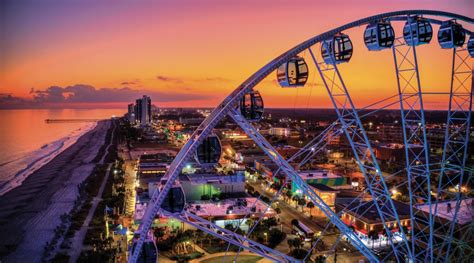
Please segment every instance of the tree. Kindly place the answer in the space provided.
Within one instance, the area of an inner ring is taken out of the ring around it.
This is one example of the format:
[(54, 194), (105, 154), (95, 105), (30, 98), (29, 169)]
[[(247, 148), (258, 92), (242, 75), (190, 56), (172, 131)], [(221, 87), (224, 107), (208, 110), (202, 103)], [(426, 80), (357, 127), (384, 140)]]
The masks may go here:
[(195, 233), (196, 239), (200, 241), (200, 246), (203, 247), (203, 241), (205, 238), (205, 232), (201, 231), (203, 230), (197, 229)]
[(325, 263), (326, 261), (326, 257), (322, 255), (318, 255), (320, 256), (317, 256), (315, 260), (317, 260), (314, 262), (319, 263)]
[(290, 253), (292, 250), (292, 249), (294, 242), (293, 244), (293, 239), (289, 239), (288, 238), (287, 243), (290, 249)]
[(378, 231), (377, 233), (375, 230), (371, 230), (370, 232), (369, 230), (368, 237), (372, 242), (372, 249), (374, 248), (374, 244), (375, 240), (377, 240), (379, 237)]
[(297, 195), (294, 195), (292, 198), (292, 199), (295, 203), (295, 208), (296, 208), (300, 199), (301, 198)]
[(299, 238), (294, 238), (293, 241), (293, 245), (295, 248), (296, 249), (300, 249), (303, 245), (303, 243), (301, 239)]
[(275, 228), (270, 230), (268, 236), (269, 234), (268, 243), (270, 244), (268, 244), (270, 248), (274, 248), (281, 242), (286, 238), (286, 234), (278, 229)]
[(310, 210), (310, 217), (312, 217), (312, 210), (315, 206), (313, 202), (309, 201), (306, 205)]
[(300, 205), (301, 207), (302, 212), (303, 210), (303, 208), (306, 204), (306, 202), (304, 198), (302, 197), (300, 198), (299, 198), (297, 202), (299, 206)]
[(299, 249), (295, 249), (291, 252), (291, 256), (292, 256), (296, 259), (300, 259), (300, 260), (305, 258), (308, 252), (309, 251), (307, 251), (303, 249), (297, 248)]
[(265, 219), (262, 221), (262, 225), (263, 225), (267, 228), (269, 228), (273, 226), (277, 226), (278, 225), (277, 221), (275, 217), (272, 217)]
[(296, 219), (292, 219), (291, 221), (291, 225), (296, 226), (300, 225), (299, 224), (299, 221)]

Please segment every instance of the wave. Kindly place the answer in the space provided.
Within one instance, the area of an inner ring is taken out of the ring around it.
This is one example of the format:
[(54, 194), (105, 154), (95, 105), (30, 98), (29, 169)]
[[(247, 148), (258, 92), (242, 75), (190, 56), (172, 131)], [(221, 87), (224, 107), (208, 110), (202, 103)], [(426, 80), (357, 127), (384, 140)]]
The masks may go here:
[(50, 161), (77, 141), (82, 135), (91, 130), (98, 124), (94, 122), (95, 123), (87, 123), (85, 126), (73, 131), (69, 135), (55, 141), (46, 144), (36, 150), (14, 156), (7, 161), (0, 164), (0, 196), (1, 196), (15, 188), (21, 185), (24, 180), (31, 174), (39, 169)]

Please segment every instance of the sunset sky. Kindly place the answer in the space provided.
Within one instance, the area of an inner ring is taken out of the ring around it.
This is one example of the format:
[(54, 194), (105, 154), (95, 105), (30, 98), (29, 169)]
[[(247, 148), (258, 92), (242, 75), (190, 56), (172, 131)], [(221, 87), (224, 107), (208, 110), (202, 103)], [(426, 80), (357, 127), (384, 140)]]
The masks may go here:
[[(280, 54), (310, 37), (357, 19), (383, 12), (408, 9), (432, 9), (452, 12), (472, 17), (474, 12), (473, 0), (406, 0), (310, 1), (206, 0), (136, 1), (54, 0), (1, 0), (0, 5), (0, 108), (36, 106), (39, 100), (48, 107), (113, 107), (125, 105), (141, 94), (150, 94), (155, 105), (169, 107), (214, 106), (250, 75)], [(362, 41), (362, 27), (345, 32), (350, 35), (355, 47), (351, 62), (340, 67), (356, 105), (360, 107), (396, 93), (396, 84), (392, 51), (368, 52)], [(318, 76), (312, 70), (310, 78), (311, 85), (300, 89), (282, 89), (274, 83), (275, 74), (271, 74), (259, 87), (269, 107), (329, 107), (329, 101)], [(441, 50), (435, 35), (431, 43), (418, 49), (423, 88), (427, 91), (449, 91), (451, 50)], [(446, 96), (431, 96), (426, 99), (427, 108), (438, 109), (445, 106)], [(395, 26), (396, 34), (401, 35), (400, 24)], [(434, 26), (436, 35), (438, 26)]]

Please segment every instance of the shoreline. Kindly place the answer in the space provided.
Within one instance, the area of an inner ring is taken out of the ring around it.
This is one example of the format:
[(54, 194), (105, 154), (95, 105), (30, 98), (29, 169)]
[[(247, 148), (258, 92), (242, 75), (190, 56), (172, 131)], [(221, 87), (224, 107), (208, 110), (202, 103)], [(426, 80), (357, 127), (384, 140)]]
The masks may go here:
[[(32, 161), (27, 164), (26, 163), (26, 167), (22, 168), (9, 178), (7, 180), (0, 182), (0, 197), (19, 186), (32, 174), (36, 171), (40, 169), (60, 154), (76, 143), (78, 139), (92, 130), (96, 127), (98, 122), (94, 122), (71, 132), (69, 135), (59, 139), (46, 144), (47, 146), (59, 144), (52, 151), (48, 152), (43, 155), (39, 156)], [(19, 159), (7, 162), (1, 165), (6, 165), (17, 161), (21, 162), (24, 159)], [(28, 154), (34, 154), (34, 153), (42, 150), (44, 146), (32, 152)]]
[(56, 228), (61, 224), (61, 215), (70, 212), (78, 194), (78, 185), (84, 181), (92, 172), (96, 164), (95, 158), (100, 154), (100, 148), (107, 143), (106, 138), (108, 133), (112, 126), (112, 120), (99, 121), (95, 127), (82, 134), (70, 145), (24, 179), (22, 184), (6, 193), (0, 199), (0, 230), (2, 234), (0, 240), (0, 262), (40, 262), (43, 255), (45, 243), (52, 241)]

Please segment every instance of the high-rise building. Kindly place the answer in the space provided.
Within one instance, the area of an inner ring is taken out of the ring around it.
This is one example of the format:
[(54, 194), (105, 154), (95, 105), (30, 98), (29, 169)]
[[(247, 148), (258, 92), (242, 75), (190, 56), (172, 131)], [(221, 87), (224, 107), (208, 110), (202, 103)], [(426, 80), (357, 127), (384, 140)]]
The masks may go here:
[(141, 126), (145, 126), (151, 123), (151, 100), (149, 96), (143, 95), (143, 97), (139, 99), (136, 100), (135, 111), (135, 116), (136, 120)]
[(128, 105), (127, 117), (130, 123), (135, 123), (136, 119), (135, 112), (135, 105), (132, 103)]

